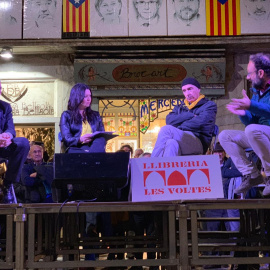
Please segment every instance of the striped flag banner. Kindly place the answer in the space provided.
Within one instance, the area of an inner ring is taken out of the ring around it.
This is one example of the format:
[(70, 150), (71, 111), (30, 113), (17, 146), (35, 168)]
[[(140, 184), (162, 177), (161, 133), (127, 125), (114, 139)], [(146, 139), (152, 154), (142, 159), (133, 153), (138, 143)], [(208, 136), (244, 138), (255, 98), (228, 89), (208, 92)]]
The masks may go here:
[(63, 0), (63, 31), (64, 33), (75, 32), (89, 32), (90, 30), (90, 0)]
[(241, 33), (241, 27), (240, 20), (241, 22), (240, 13), (240, 0), (206, 0), (206, 34), (209, 36), (219, 36), (240, 35)]

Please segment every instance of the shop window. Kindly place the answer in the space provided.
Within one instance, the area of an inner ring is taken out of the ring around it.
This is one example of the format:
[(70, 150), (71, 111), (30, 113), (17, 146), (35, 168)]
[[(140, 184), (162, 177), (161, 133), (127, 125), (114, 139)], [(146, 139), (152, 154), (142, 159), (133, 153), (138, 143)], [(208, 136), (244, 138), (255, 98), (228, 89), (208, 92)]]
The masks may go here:
[(106, 131), (114, 131), (120, 136), (108, 141), (106, 148), (106, 152), (116, 152), (123, 144), (129, 144), (134, 149), (141, 148), (146, 152), (152, 152), (159, 132), (160, 128), (166, 124), (166, 116), (175, 106), (181, 102), (179, 99), (145, 99), (141, 100), (100, 100), (99, 109), (101, 115), (103, 119), (104, 126)]
[(107, 142), (106, 151), (109, 152), (114, 152), (120, 149), (121, 145), (127, 144), (131, 145), (133, 149), (138, 148), (138, 142), (139, 138), (138, 127), (139, 129), (138, 122), (138, 100), (100, 100), (99, 106), (99, 110), (101, 115), (103, 119), (104, 126), (106, 131), (115, 131), (119, 136)]

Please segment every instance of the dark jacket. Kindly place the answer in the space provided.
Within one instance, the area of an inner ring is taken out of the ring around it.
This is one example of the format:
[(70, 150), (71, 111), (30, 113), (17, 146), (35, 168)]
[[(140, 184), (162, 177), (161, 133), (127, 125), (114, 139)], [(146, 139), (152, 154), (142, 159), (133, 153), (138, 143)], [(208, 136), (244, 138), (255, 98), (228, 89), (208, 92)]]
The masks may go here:
[[(46, 190), (43, 183), (42, 179), (41, 179), (38, 174), (37, 177), (29, 177), (32, 173), (36, 172), (35, 167), (36, 165), (33, 163), (28, 163), (30, 164), (25, 164), (22, 169), (21, 180), (21, 182), (17, 184), (16, 189), (16, 194), (18, 198), (19, 196), (20, 202), (29, 203), (39, 203), (46, 199)], [(42, 163), (42, 165), (46, 165), (46, 163)]]
[(199, 138), (202, 143), (204, 152), (206, 152), (211, 142), (214, 129), (217, 110), (217, 107), (215, 103), (205, 98), (203, 98), (197, 103), (195, 107), (189, 110), (182, 100), (180, 105), (174, 107), (173, 111), (167, 115), (166, 120), (166, 125), (171, 125), (181, 130), (186, 131), (191, 131), (195, 136)]
[(231, 158), (229, 157), (223, 164), (223, 166), (221, 168), (222, 177), (225, 178), (230, 178), (241, 177), (242, 175), (242, 174), (236, 167), (233, 162)]
[(8, 102), (0, 101), (0, 134), (3, 133), (10, 133), (14, 138), (16, 135), (13, 121), (12, 114), (12, 110), (10, 104), (6, 103)]
[[(66, 147), (77, 146), (78, 146), (82, 131), (82, 121), (80, 124), (76, 124), (72, 122), (71, 121), (71, 112), (68, 110), (62, 113), (60, 121), (60, 129), (61, 133), (62, 141)], [(93, 120), (89, 123), (92, 129), (92, 132), (99, 131), (104, 131), (104, 126), (102, 122), (102, 120), (98, 112), (96, 111), (92, 111), (93, 115)]]
[(246, 115), (244, 116), (240, 116), (240, 119), (245, 126), (246, 126), (250, 124), (257, 124), (270, 126), (270, 87), (268, 87), (268, 88), (260, 97), (259, 90), (253, 89), (253, 95), (251, 99), (251, 103), (250, 108), (246, 111)]

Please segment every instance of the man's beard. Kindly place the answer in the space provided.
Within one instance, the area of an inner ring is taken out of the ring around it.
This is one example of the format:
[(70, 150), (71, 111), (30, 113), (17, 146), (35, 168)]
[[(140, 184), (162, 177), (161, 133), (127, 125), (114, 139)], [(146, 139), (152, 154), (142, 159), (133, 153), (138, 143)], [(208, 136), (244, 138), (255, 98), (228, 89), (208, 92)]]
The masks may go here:
[[(180, 16), (179, 15), (180, 19), (182, 19), (184, 21), (189, 21), (193, 19), (197, 14), (199, 12), (193, 12), (195, 11), (189, 8), (185, 8), (181, 10), (179, 14)], [(188, 11), (188, 16), (185, 16), (186, 11)]]
[(264, 89), (263, 88), (265, 84), (265, 82), (264, 78), (260, 78), (257, 76), (255, 81), (252, 81), (252, 87), (258, 90)]
[(50, 17), (47, 17), (43, 18), (38, 18), (37, 22), (36, 20), (36, 25), (38, 28), (42, 28), (47, 27), (45, 28), (50, 28), (55, 26), (55, 24), (54, 20)]
[(257, 8), (253, 13), (254, 18), (257, 20), (263, 20), (267, 19), (267, 15), (265, 10), (263, 9), (265, 8), (259, 9)]

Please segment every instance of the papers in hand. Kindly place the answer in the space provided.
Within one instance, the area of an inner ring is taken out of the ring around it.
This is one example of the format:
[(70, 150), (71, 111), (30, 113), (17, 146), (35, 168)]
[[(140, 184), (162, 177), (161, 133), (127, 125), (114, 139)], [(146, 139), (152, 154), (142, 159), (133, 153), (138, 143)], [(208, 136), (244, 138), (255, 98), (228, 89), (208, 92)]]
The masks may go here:
[(106, 141), (118, 136), (120, 135), (116, 134), (112, 134), (115, 132), (98, 131), (95, 132), (91, 134), (91, 138), (94, 139), (101, 137), (103, 137), (107, 140)]

